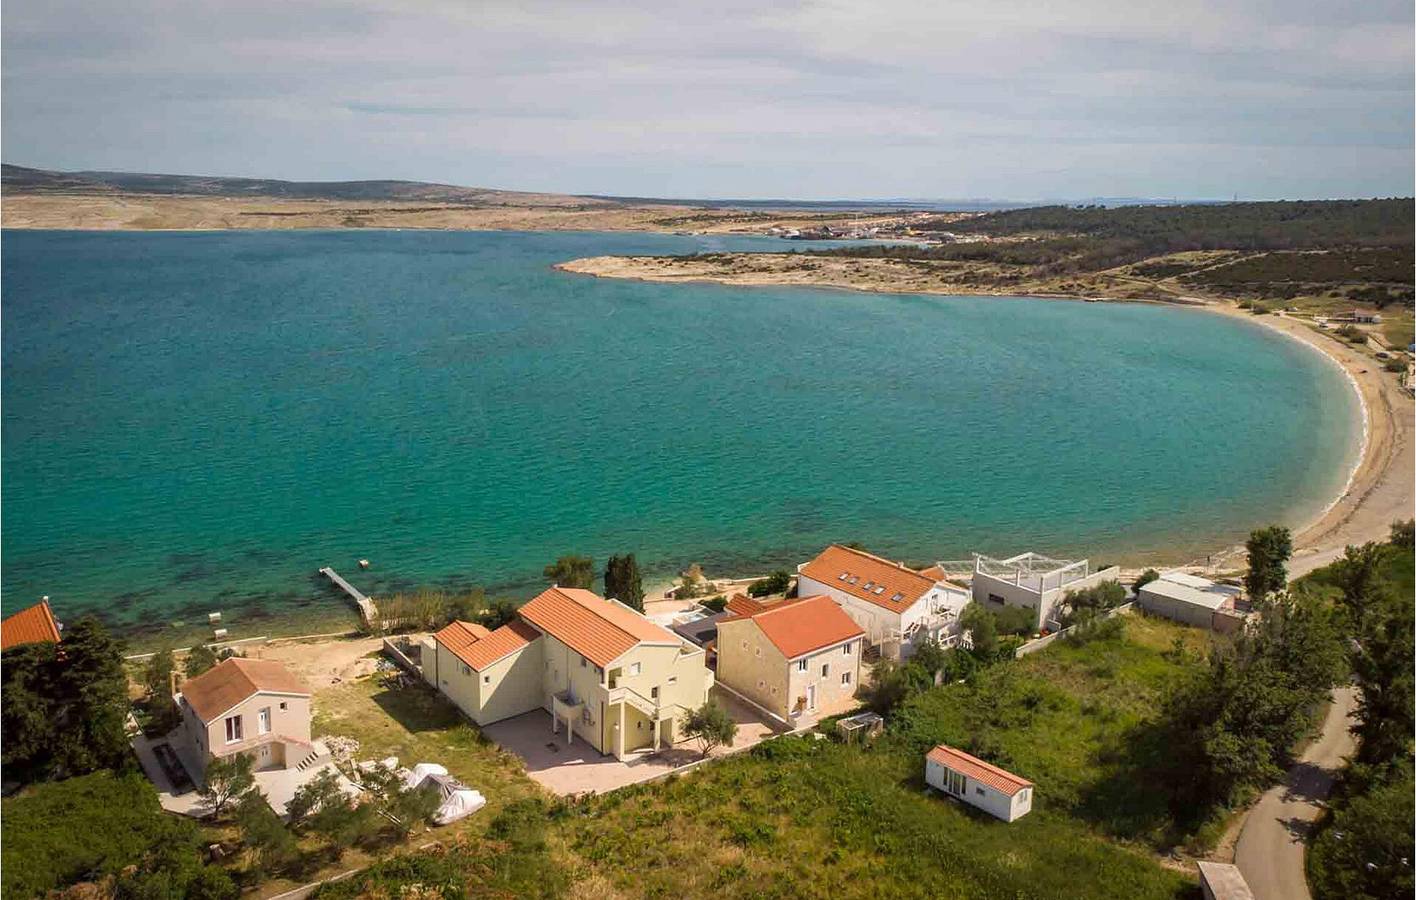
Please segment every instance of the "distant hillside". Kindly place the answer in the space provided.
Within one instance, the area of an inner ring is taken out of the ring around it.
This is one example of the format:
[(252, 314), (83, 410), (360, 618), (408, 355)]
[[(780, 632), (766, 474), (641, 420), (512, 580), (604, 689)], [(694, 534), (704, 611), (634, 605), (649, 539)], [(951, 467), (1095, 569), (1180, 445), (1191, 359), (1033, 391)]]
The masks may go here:
[(508, 191), (401, 180), (302, 182), (267, 179), (94, 171), (61, 172), (4, 164), (0, 166), (0, 185), (5, 192), (37, 194), (105, 194), (122, 193), (142, 195), (265, 198), (347, 201), (430, 201), (478, 206), (510, 204), (531, 206), (550, 205), (613, 205), (609, 199)]
[[(1237, 249), (1241, 250), (1326, 249), (1338, 246), (1412, 246), (1415, 221), (1412, 198), (1359, 200), (1251, 202), (1203, 205), (1103, 207), (1047, 206), (990, 213), (961, 222), (939, 222), (937, 230), (999, 237), (1032, 233), (1079, 235), (1101, 241), (1119, 241), (1148, 255), (1186, 250)], [(930, 224), (915, 224), (917, 230), (931, 230)]]

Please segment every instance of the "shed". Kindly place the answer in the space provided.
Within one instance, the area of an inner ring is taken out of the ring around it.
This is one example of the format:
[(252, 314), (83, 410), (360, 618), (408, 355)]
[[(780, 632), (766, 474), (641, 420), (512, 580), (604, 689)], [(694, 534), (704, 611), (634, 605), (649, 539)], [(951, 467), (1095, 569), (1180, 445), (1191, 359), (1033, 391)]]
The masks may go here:
[(1198, 865), (1202, 890), (1205, 900), (1254, 900), (1254, 895), (1236, 865), (1205, 861), (1200, 861)]
[(873, 712), (865, 712), (839, 719), (836, 724), (837, 732), (845, 742), (866, 742), (883, 732), (884, 721), (881, 716)]
[(1137, 592), (1137, 603), (1148, 612), (1189, 625), (1212, 629), (1215, 613), (1222, 609), (1230, 609), (1240, 593), (1239, 589), (1180, 572), (1168, 572), (1141, 587)]
[(926, 755), (925, 778), (926, 783), (947, 794), (981, 809), (1006, 822), (1011, 822), (1028, 813), (1031, 808), (1033, 783), (955, 748), (940, 743)]

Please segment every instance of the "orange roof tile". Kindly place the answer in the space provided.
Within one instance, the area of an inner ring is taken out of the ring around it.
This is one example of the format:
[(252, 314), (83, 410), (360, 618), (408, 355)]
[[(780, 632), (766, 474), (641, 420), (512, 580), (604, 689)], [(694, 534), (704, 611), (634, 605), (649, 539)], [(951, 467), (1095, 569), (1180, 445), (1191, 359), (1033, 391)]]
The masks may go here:
[(281, 663), (275, 660), (231, 657), (203, 673), (181, 684), (181, 694), (203, 722), (210, 722), (255, 694), (263, 692), (310, 697), (310, 689)]
[(937, 582), (946, 579), (947, 575), (944, 569), (936, 564), (919, 570), (919, 573)]
[(1011, 796), (1024, 788), (1032, 787), (1033, 783), (957, 749), (940, 743), (927, 754), (927, 758)]
[(477, 623), (455, 620), (436, 633), (433, 638), (466, 663), (464, 652), (489, 635), (489, 630)]
[(678, 637), (634, 612), (602, 598), (588, 590), (551, 587), (519, 608), (518, 615), (541, 631), (551, 635), (597, 665), (604, 667), (641, 642), (677, 645), (681, 643)]
[(724, 611), (739, 617), (751, 615), (766, 608), (766, 604), (758, 600), (739, 593), (732, 596), (725, 606)]
[(751, 613), (732, 616), (719, 621), (719, 626), (729, 622), (751, 619), (788, 660), (865, 635), (864, 631), (829, 596), (819, 595), (811, 597), (786, 600), (763, 606)]
[(60, 642), (60, 633), (47, 600), (41, 602), (3, 619), (0, 623), (0, 651), (17, 645), (46, 642), (55, 643)]
[(478, 641), (464, 653), (456, 654), (472, 668), (480, 671), (504, 658), (540, 637), (540, 632), (527, 623), (520, 620), (515, 620), (489, 633), (484, 639)]
[(905, 611), (935, 586), (935, 580), (901, 564), (861, 551), (839, 545), (831, 545), (814, 559), (801, 567), (800, 573), (815, 581), (879, 606), (897, 614)]

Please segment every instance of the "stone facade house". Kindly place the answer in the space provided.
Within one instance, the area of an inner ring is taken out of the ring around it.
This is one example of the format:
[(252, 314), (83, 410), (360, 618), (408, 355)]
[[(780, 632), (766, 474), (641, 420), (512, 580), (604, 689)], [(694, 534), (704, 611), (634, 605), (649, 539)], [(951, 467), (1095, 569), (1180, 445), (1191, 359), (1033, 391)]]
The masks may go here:
[(728, 602), (728, 615), (717, 622), (717, 681), (782, 719), (838, 714), (857, 705), (855, 695), (860, 683), (860, 663), (866, 632), (827, 595), (766, 602), (756, 601), (740, 595)]
[(311, 741), (311, 690), (278, 661), (233, 657), (184, 682), (174, 698), (181, 714), (181, 723), (173, 737), (183, 763), (194, 781), (200, 782), (211, 759), (246, 753), (254, 759), (256, 770), (296, 768), (321, 756), (323, 751)]

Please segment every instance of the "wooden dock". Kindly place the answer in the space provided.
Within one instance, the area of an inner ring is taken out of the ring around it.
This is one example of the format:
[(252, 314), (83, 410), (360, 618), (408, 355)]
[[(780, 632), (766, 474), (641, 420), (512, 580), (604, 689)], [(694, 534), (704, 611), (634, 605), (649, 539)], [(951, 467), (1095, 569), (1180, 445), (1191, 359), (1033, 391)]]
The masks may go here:
[(355, 602), (360, 614), (361, 620), (365, 627), (372, 627), (377, 624), (378, 617), (377, 608), (372, 600), (354, 587), (330, 567), (322, 567), (319, 571)]

